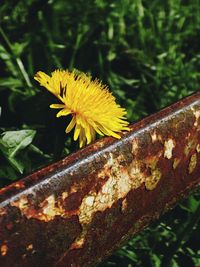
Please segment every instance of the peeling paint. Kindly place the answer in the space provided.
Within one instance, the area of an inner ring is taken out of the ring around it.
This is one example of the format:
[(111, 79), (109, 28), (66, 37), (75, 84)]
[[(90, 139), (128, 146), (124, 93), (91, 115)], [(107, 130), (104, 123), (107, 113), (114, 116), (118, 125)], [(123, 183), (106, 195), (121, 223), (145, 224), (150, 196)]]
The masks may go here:
[(168, 159), (171, 159), (172, 157), (173, 148), (175, 147), (175, 141), (172, 139), (168, 139), (168, 140), (164, 142), (164, 157)]
[(69, 195), (68, 192), (63, 192), (62, 195), (62, 200), (65, 200), (68, 196)]
[(91, 206), (92, 207), (94, 203), (95, 197), (93, 196), (88, 196), (87, 198), (86, 196), (85, 202), (87, 206)]
[(125, 213), (127, 209), (128, 205), (128, 202), (126, 198), (125, 199), (124, 198), (122, 202), (121, 209), (122, 213)]
[(73, 212), (67, 213), (60, 202), (56, 202), (55, 197), (53, 194), (48, 197), (40, 204), (38, 209), (34, 209), (36, 208), (30, 206), (27, 197), (23, 196), (17, 200), (13, 202), (11, 202), (11, 206), (14, 206), (20, 209), (21, 213), (29, 219), (32, 218), (47, 222), (53, 220), (56, 216), (60, 216), (66, 218), (72, 216)]
[(199, 154), (200, 152), (200, 145), (199, 143), (196, 147), (196, 150)]
[(138, 160), (133, 160), (128, 169), (128, 172), (131, 179), (132, 187), (133, 188), (137, 188), (144, 182), (145, 182), (146, 177), (142, 170), (145, 166), (144, 162), (142, 162)]
[(135, 137), (135, 139), (133, 139), (132, 144), (132, 154), (137, 154), (137, 151), (139, 147), (138, 145), (138, 141)]
[(158, 168), (154, 168), (156, 169), (152, 169), (151, 172), (151, 176), (147, 177), (146, 181), (145, 182), (145, 186), (147, 190), (151, 190), (155, 189), (158, 183), (161, 178), (162, 174)]
[(11, 202), (11, 206), (14, 206), (20, 209), (22, 212), (28, 208), (28, 201), (27, 196), (23, 196), (21, 197), (17, 200), (13, 202)]
[(190, 139), (189, 135), (188, 134), (188, 141), (185, 146), (184, 151), (185, 155), (188, 156), (192, 149), (193, 150), (196, 146), (197, 144), (197, 140), (193, 139)]
[[(131, 181), (127, 171), (123, 171), (122, 167), (117, 164), (117, 160), (113, 160), (113, 156), (110, 155), (110, 158), (107, 165), (110, 166), (112, 163), (112, 167), (110, 170), (110, 176), (108, 180), (106, 181), (101, 190), (97, 194), (96, 192), (92, 190), (82, 201), (81, 205), (79, 208), (79, 220), (82, 225), (85, 224), (89, 224), (91, 221), (94, 213), (98, 211), (103, 211), (107, 208), (110, 208), (116, 200), (117, 200), (124, 197), (131, 189)], [(91, 207), (91, 200), (93, 205)]]
[(189, 169), (189, 174), (191, 174), (194, 170), (197, 164), (197, 154), (196, 153), (191, 156), (188, 171)]
[[(129, 167), (130, 168), (125, 169), (119, 164), (120, 160), (119, 161), (120, 156), (114, 160), (112, 153), (110, 153), (106, 164), (104, 168), (106, 174), (110, 177), (104, 184), (99, 192), (92, 190), (84, 197), (81, 204), (79, 208), (79, 220), (83, 228), (81, 235), (75, 240), (73, 247), (80, 247), (75, 243), (79, 244), (81, 239), (81, 245), (83, 244), (82, 239), (83, 241), (87, 232), (87, 227), (91, 222), (95, 213), (99, 211), (103, 212), (106, 208), (111, 208), (114, 203), (118, 200), (125, 197), (130, 191), (139, 187), (145, 182), (145, 185), (148, 190), (152, 190), (155, 189), (162, 175), (160, 171), (156, 166), (157, 162), (159, 158), (162, 154), (160, 151), (155, 157), (156, 158), (147, 159), (146, 165), (140, 161), (133, 160)], [(150, 168), (151, 172), (151, 176), (147, 176), (143, 171), (144, 168)], [(122, 203), (122, 212), (128, 204), (126, 199)], [(101, 176), (105, 176), (103, 172), (101, 172)], [(99, 179), (101, 177), (98, 175)]]
[(197, 127), (198, 125), (198, 121), (200, 117), (200, 110), (193, 110), (194, 115), (196, 119), (194, 123), (194, 126)]
[(152, 131), (154, 132), (151, 134), (152, 143), (156, 142), (157, 140), (157, 135), (156, 131)]

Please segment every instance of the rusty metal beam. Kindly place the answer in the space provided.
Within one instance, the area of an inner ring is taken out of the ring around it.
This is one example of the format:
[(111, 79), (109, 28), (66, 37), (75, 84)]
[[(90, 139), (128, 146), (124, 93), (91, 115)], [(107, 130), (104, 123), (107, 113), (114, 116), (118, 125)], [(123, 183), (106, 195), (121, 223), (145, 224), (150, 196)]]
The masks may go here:
[(0, 191), (0, 266), (9, 267), (22, 266), (52, 267), (83, 266), (87, 267), (95, 265), (107, 256), (123, 242), (139, 231), (170, 208), (200, 184), (200, 93), (196, 93), (132, 125), (130, 133), (123, 133), (122, 139), (104, 138), (56, 163), (36, 172), (25, 178), (5, 188)]

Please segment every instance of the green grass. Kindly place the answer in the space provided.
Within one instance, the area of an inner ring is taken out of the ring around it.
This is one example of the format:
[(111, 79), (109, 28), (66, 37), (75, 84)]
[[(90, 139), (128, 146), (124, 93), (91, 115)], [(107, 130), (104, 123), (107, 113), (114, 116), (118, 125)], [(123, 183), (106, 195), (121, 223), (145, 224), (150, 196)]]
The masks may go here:
[[(48, 1), (28, 0), (6, 0), (0, 6), (0, 68), (1, 72), (0, 81), (0, 131), (1, 135), (0, 144), (0, 186), (4, 186), (9, 183), (44, 165), (61, 158), (78, 149), (77, 145), (72, 139), (71, 135), (65, 136), (64, 129), (67, 123), (65, 119), (56, 119), (54, 111), (48, 110), (53, 98), (44, 90), (39, 87), (33, 79), (34, 74), (40, 69), (48, 73), (57, 68), (71, 69), (75, 68), (88, 73), (103, 80), (110, 88), (120, 104), (128, 110), (128, 121), (133, 122), (187, 95), (199, 90), (200, 78), (200, 0), (168, 0), (164, 1), (152, 0), (119, 0), (115, 1), (105, 0), (79, 0), (75, 1), (53, 0)], [(163, 217), (161, 221), (153, 225), (134, 238), (126, 245), (105, 262), (102, 266), (161, 266), (161, 262), (169, 255), (173, 259), (172, 266), (200, 266), (200, 248), (197, 244), (197, 237), (200, 233), (197, 227), (197, 221), (192, 225), (193, 220), (197, 217), (199, 202), (199, 193), (196, 193), (174, 210)], [(186, 228), (188, 234), (183, 233)], [(182, 231), (179, 231), (180, 223)]]

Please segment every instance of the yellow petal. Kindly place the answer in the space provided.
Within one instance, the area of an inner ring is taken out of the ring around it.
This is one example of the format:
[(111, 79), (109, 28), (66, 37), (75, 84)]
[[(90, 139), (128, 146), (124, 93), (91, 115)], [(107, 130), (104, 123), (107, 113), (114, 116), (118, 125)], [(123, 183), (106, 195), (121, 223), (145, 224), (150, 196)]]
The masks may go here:
[(85, 140), (84, 130), (82, 127), (80, 132), (79, 139), (79, 145), (81, 149), (85, 144), (86, 138)]
[(56, 109), (65, 108), (65, 105), (63, 104), (52, 104), (51, 103), (50, 108)]
[(63, 109), (57, 113), (56, 117), (65, 116), (66, 116), (72, 113), (70, 110), (66, 109)]
[(93, 80), (85, 74), (81, 74), (74, 71), (72, 72), (60, 70), (55, 70), (50, 76), (40, 71), (35, 75), (35, 79), (43, 86), (45, 87), (58, 98), (61, 104), (53, 104), (49, 107), (56, 109), (62, 109), (57, 113), (57, 117), (66, 116), (72, 113), (72, 119), (66, 129), (66, 133), (70, 132), (75, 126), (74, 135), (74, 140), (80, 139), (79, 140), (80, 147), (90, 143), (95, 139), (96, 132), (100, 135), (105, 135), (112, 136), (116, 138), (122, 138), (118, 133), (124, 130), (129, 131), (128, 123), (125, 118), (126, 110), (118, 105), (114, 96), (109, 92), (108, 88), (96, 79)]
[(65, 131), (67, 133), (69, 133), (73, 128), (75, 126), (76, 120), (75, 116), (73, 116), (71, 121), (67, 127)]
[(74, 131), (74, 140), (76, 141), (78, 139), (80, 132), (81, 128), (82, 127), (78, 124), (77, 123)]

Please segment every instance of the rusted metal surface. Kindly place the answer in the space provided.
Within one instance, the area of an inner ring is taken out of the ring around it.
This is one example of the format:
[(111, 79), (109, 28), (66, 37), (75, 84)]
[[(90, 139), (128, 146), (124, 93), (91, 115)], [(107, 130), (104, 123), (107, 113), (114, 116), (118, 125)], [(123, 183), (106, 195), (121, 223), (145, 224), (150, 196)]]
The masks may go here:
[(142, 229), (151, 221), (157, 218), (200, 184), (200, 92), (182, 100), (171, 106), (132, 125), (130, 133), (124, 133), (121, 140), (116, 140), (112, 138), (104, 138), (58, 162), (43, 169), (5, 188), (0, 191), (0, 266), (8, 267), (23, 266), (51, 267), (83, 266), (88, 267), (96, 264), (108, 255), (125, 240)]

